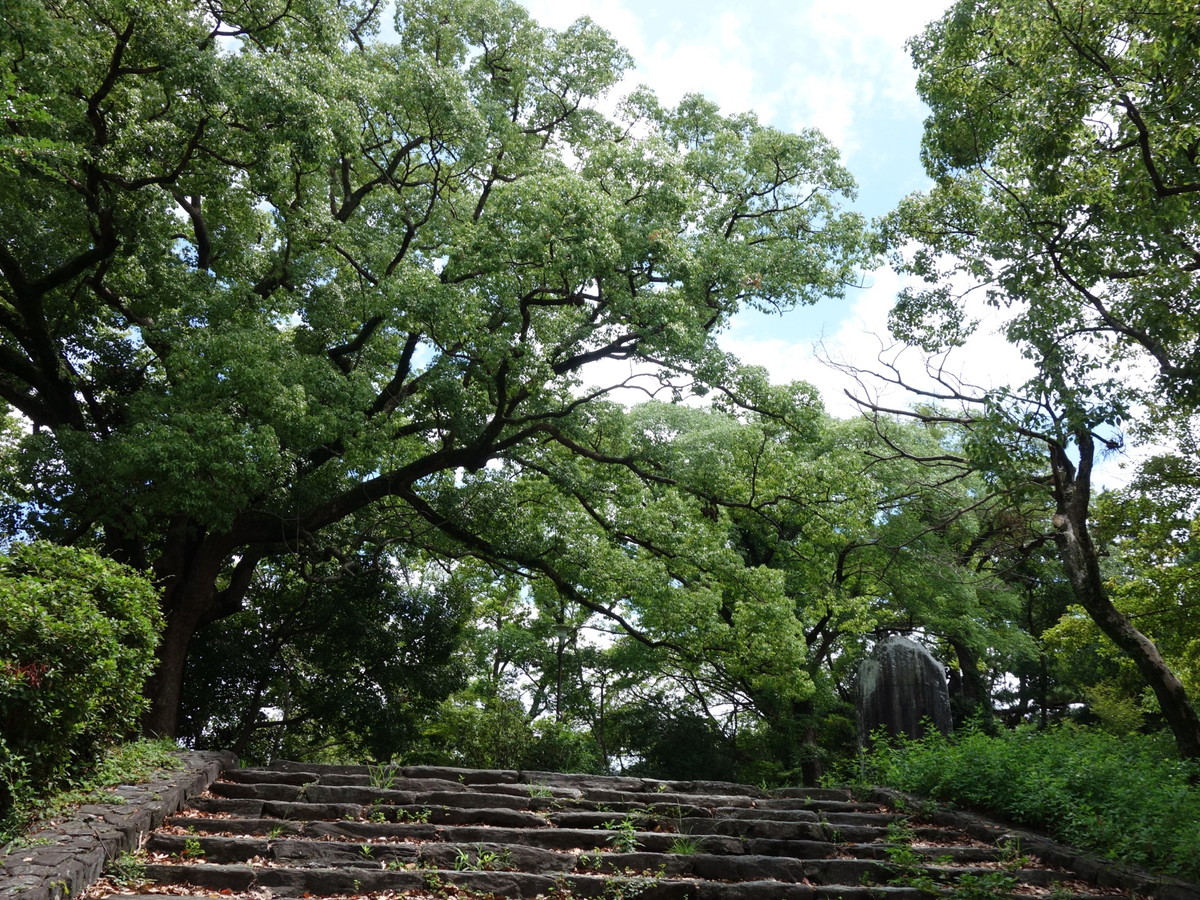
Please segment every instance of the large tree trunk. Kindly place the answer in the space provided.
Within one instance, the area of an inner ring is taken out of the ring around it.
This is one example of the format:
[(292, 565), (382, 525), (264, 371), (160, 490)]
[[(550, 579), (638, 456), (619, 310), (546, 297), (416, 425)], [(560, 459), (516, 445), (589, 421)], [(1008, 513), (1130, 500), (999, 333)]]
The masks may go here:
[(218, 581), (227, 570), (233, 548), (227, 536), (200, 536), (183, 523), (176, 523), (167, 536), (163, 551), (155, 564), (155, 575), (162, 589), (161, 604), (165, 621), (164, 631), (157, 652), (157, 665), (146, 685), (145, 692), (150, 704), (142, 720), (143, 733), (156, 737), (175, 737), (177, 733), (183, 682), (188, 650), (192, 637), (200, 627), (239, 608), (260, 554), (246, 552), (234, 566), (224, 590), (218, 591)]
[(1057, 513), (1055, 517), (1056, 538), (1065, 570), (1076, 598), (1103, 633), (1134, 661), (1144, 679), (1155, 694), (1182, 757), (1200, 760), (1200, 718), (1190, 700), (1183, 685), (1162, 657), (1155, 644), (1135, 627), (1112, 603), (1105, 588), (1099, 564), (1099, 557), (1089, 532), (1090, 481), (1095, 445), (1089, 432), (1075, 434), (1080, 456), (1078, 467), (1073, 464), (1062, 447), (1051, 446), (1051, 457)]
[(181, 604), (168, 616), (162, 639), (157, 652), (158, 657), (155, 669), (145, 688), (150, 704), (142, 720), (143, 733), (151, 737), (174, 737), (177, 733), (184, 672), (189, 644), (202, 617), (202, 612), (191, 606)]

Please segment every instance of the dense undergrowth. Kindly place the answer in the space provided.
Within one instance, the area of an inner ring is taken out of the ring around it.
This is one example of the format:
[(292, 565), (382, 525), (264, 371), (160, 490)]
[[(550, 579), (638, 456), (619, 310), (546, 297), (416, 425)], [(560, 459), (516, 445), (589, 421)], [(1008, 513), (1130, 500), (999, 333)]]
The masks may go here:
[(58, 791), (27, 796), (0, 821), (0, 855), (15, 842), (19, 842), (27, 832), (81, 804), (112, 802), (113, 796), (108, 788), (123, 784), (135, 784), (151, 780), (159, 773), (180, 768), (181, 763), (176, 753), (178, 747), (170, 740), (142, 739), (111, 747), (93, 768), (65, 782)]
[(971, 726), (948, 738), (936, 733), (917, 741), (879, 742), (864, 758), (853, 779), (867, 784), (884, 785), (1004, 818), (1010, 822), (1046, 832), (1058, 840), (1102, 854), (1111, 859), (1192, 880), (1200, 880), (1200, 764), (1179, 760), (1168, 737), (1136, 734), (1118, 736), (1067, 724), (1043, 731), (1020, 729), (992, 735)]

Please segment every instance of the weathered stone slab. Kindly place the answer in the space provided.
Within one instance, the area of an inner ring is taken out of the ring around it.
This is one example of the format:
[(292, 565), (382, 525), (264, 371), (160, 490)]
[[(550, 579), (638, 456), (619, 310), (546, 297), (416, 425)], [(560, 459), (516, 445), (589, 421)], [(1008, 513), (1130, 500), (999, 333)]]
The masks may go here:
[(199, 833), (225, 832), (241, 835), (264, 835), (273, 831), (277, 833), (299, 833), (304, 827), (302, 822), (286, 822), (273, 818), (212, 818), (178, 816), (169, 818), (167, 824)]
[(855, 826), (872, 826), (885, 828), (905, 818), (899, 815), (886, 813), (847, 812), (823, 812), (819, 814), (819, 820), (834, 826), (850, 825)]
[(436, 807), (428, 808), (413, 806), (395, 808), (395, 816), (385, 807), (380, 808), (391, 819), (403, 821), (402, 817), (406, 811), (413, 816), (428, 815), (428, 822), (437, 824), (458, 825), (479, 825), (512, 828), (534, 828), (545, 827), (550, 821), (546, 816), (531, 811), (511, 809)]
[(315, 772), (289, 771), (281, 771), (273, 768), (253, 767), (231, 768), (222, 774), (223, 781), (251, 784), (260, 784), (264, 783), (279, 784), (302, 785), (320, 780), (320, 774)]
[(885, 883), (895, 875), (895, 869), (888, 864), (875, 860), (843, 859), (808, 860), (805, 867), (807, 876), (812, 882), (819, 884), (836, 884), (841, 885), (870, 883), (874, 884)]
[(415, 793), (408, 802), (415, 805), (444, 805), (462, 808), (490, 808), (531, 809), (550, 806), (547, 802), (528, 796), (517, 796), (505, 794), (476, 792), (454, 793), (436, 791), (425, 793)]
[(269, 849), (269, 859), (293, 865), (329, 867), (336, 866), (361, 866), (379, 868), (392, 861), (416, 864), (419, 860), (422, 845), (403, 843), (376, 843), (364, 842), (360, 844), (345, 842), (288, 839), (272, 842)]
[(241, 818), (253, 819), (261, 817), (264, 801), (249, 799), (239, 799), (208, 797), (194, 798), (190, 805), (194, 811), (209, 813), (222, 813)]
[(185, 884), (215, 890), (245, 891), (255, 883), (256, 874), (265, 870), (245, 865), (182, 864), (173, 865), (153, 863), (145, 866), (146, 877), (150, 880), (166, 884)]
[(535, 771), (523, 771), (518, 778), (521, 783), (536, 786), (563, 787), (578, 790), (585, 793), (591, 790), (605, 790), (635, 793), (643, 793), (647, 791), (645, 779), (631, 777), (591, 775), (572, 775), (559, 773)]
[(576, 870), (585, 874), (617, 874), (629, 872), (643, 872), (673, 876), (691, 876), (693, 872), (693, 863), (699, 854), (678, 854), (641, 852), (627, 853), (608, 852), (604, 853), (580, 854), (575, 865)]
[[(1000, 858), (1001, 852), (994, 847), (952, 846), (923, 847), (914, 845), (911, 849), (914, 854), (930, 860), (948, 858), (955, 863), (964, 864), (975, 862), (993, 862)], [(883, 843), (841, 845), (841, 851), (856, 858), (884, 860), (888, 858), (888, 845)]]
[(573, 895), (586, 898), (603, 897), (635, 897), (639, 900), (689, 900), (694, 896), (696, 882), (689, 880), (677, 880), (636, 877), (623, 877), (580, 875), (567, 875), (560, 881)]
[(265, 783), (241, 783), (222, 781), (218, 781), (211, 784), (209, 790), (217, 796), (239, 799), (249, 799), (267, 801), (294, 801), (301, 796), (302, 786), (293, 784)]
[(738, 820), (724, 819), (686, 818), (681, 820), (681, 830), (689, 834), (717, 834), (752, 839), (760, 838), (774, 840), (820, 840), (826, 837), (824, 827), (818, 823), (808, 822), (794, 822), (753, 819), (744, 819)]
[(805, 809), (778, 809), (757, 807), (752, 809), (720, 808), (710, 811), (707, 817), (714, 818), (724, 818), (734, 820), (755, 820), (800, 823), (817, 823), (821, 820), (819, 814), (811, 810)]
[(428, 824), (399, 824), (347, 821), (326, 822), (314, 821), (308, 823), (302, 832), (305, 837), (324, 838), (344, 838), (363, 841), (380, 840), (447, 840), (444, 836), (451, 830)]
[(245, 862), (256, 856), (265, 856), (269, 850), (269, 841), (261, 839), (253, 838), (205, 836), (155, 833), (145, 844), (148, 850), (173, 856), (181, 856), (189, 846), (199, 843), (205, 861), (211, 864), (220, 864)]
[(585, 829), (563, 829), (553, 828), (533, 830), (525, 829), (509, 829), (463, 826), (452, 826), (439, 829), (441, 839), (453, 844), (495, 843), (518, 844), (552, 850), (604, 850), (610, 847), (611, 832)]
[(576, 863), (575, 855), (542, 848), (514, 844), (477, 842), (469, 844), (451, 844), (429, 843), (420, 845), (417, 856), (420, 862), (441, 869), (455, 869), (464, 864), (472, 867), (511, 870), (527, 872), (564, 872), (574, 870)]
[(693, 857), (693, 872), (698, 877), (711, 880), (742, 881), (759, 881), (772, 880), (790, 883), (800, 883), (806, 876), (805, 864), (798, 860), (785, 857), (757, 855), (723, 856), (703, 854)]
[(813, 887), (815, 897), (825, 900), (929, 900), (929, 895), (919, 889), (908, 887), (896, 887), (881, 885), (860, 886), (837, 884), (833, 885), (817, 885)]
[(781, 798), (761, 800), (756, 808), (782, 810), (806, 810), (826, 813), (841, 812), (850, 812), (873, 813), (878, 812), (880, 804), (867, 802), (812, 800)]
[(302, 772), (315, 773), (321, 776), (328, 774), (356, 774), (366, 776), (370, 774), (371, 768), (365, 765), (348, 765), (324, 764), (284, 760), (272, 761), (271, 769), (286, 772)]
[(705, 882), (697, 883), (697, 889), (694, 895), (695, 900), (811, 900), (815, 895), (815, 890), (812, 886), (801, 884), (786, 884), (772, 881), (747, 882), (735, 884)]
[[(713, 781), (667, 781), (665, 791), (690, 795), (702, 794), (708, 796), (743, 796), (751, 798), (763, 798), (769, 796), (768, 792), (754, 786), (729, 782)], [(655, 787), (650, 790), (656, 789), (658, 783), (654, 783)]]
[(544, 799), (579, 799), (584, 797), (584, 792), (577, 788), (538, 784), (520, 783), (518, 784), (500, 784), (474, 785), (463, 789), (468, 790), (482, 792), (493, 795), (498, 794), (523, 798)]
[[(699, 850), (704, 853), (726, 855), (739, 855), (746, 852), (746, 842), (739, 836), (707, 835), (687, 835), (688, 838), (697, 842)], [(659, 853), (670, 853), (679, 835), (666, 833), (643, 832), (638, 834), (639, 844), (643, 850)]]
[(854, 799), (849, 789), (829, 789), (806, 787), (798, 787), (796, 788), (788, 788), (776, 789), (768, 793), (769, 798), (794, 799), (804, 799), (849, 802)]
[(356, 818), (362, 813), (363, 805), (356, 803), (323, 803), (301, 802), (269, 801), (264, 803), (262, 811), (264, 816), (282, 819), (294, 819), (299, 820)]
[(589, 811), (548, 812), (547, 817), (556, 827), (577, 829), (588, 828), (602, 829), (608, 824), (623, 821), (624, 815), (612, 812)]
[(733, 812), (730, 807), (702, 807), (691, 804), (667, 803), (652, 803), (645, 807), (646, 813), (662, 820), (676, 820), (687, 817), (711, 818), (716, 816), (719, 812)]
[(389, 773), (370, 775), (330, 774), (320, 776), (319, 782), (322, 786), (337, 787), (361, 787), (411, 792), (428, 792), (432, 791), (453, 792), (467, 792), (470, 788), (466, 785), (453, 780), (428, 778), (407, 778), (398, 769), (394, 776)]
[(417, 802), (418, 793), (414, 791), (363, 786), (312, 784), (304, 788), (302, 796), (294, 798), (281, 797), (269, 799), (300, 800), (307, 803), (324, 804), (349, 804), (368, 805), (378, 803), (385, 803), (397, 805), (405, 805)]
[(788, 856), (800, 859), (822, 859), (832, 856), (838, 852), (838, 846), (827, 841), (805, 841), (754, 839), (746, 842), (744, 852), (753, 855)]
[(407, 766), (400, 769), (405, 778), (427, 778), (453, 781), (466, 785), (512, 783), (520, 782), (520, 773), (512, 770), (479, 770), (450, 767), (426, 766)]

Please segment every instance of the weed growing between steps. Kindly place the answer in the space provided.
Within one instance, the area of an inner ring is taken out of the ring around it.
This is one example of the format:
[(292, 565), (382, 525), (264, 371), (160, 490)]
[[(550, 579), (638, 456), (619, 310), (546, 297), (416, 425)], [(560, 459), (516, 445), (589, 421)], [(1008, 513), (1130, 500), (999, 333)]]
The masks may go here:
[(1118, 736), (1066, 724), (1043, 732), (1025, 728), (990, 736), (971, 726), (947, 738), (935, 732), (920, 740), (888, 744), (880, 740), (864, 758), (855, 778), (860, 784), (889, 786), (999, 817), (1051, 834), (1056, 840), (1101, 853), (1109, 858), (1191, 880), (1200, 878), (1200, 764), (1178, 760), (1168, 742), (1159, 736), (1135, 735)]
[(895, 873), (889, 880), (889, 885), (914, 888), (931, 897), (939, 897), (948, 889), (952, 900), (998, 900), (1011, 895), (1019, 884), (1015, 873), (1028, 859), (1006, 851), (1000, 870), (983, 873), (966, 872), (958, 875), (944, 873), (936, 870), (952, 865), (952, 858), (948, 856), (930, 858), (914, 849), (915, 833), (910, 823), (906, 820), (889, 825), (886, 847), (887, 858)]
[(627, 815), (622, 819), (605, 822), (601, 827), (611, 832), (609, 842), (615, 851), (621, 853), (631, 853), (636, 851), (638, 847), (637, 833), (638, 833), (637, 823), (632, 815)]

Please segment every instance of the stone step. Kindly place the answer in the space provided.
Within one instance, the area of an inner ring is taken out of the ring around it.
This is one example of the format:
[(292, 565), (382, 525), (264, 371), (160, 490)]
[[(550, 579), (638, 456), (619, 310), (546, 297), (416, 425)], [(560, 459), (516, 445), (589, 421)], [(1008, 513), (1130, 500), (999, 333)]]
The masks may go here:
[(832, 813), (854, 812), (861, 813), (878, 813), (882, 807), (877, 803), (850, 801), (798, 798), (770, 798), (757, 801), (756, 806), (767, 809), (791, 809), (812, 810), (817, 812)]
[[(651, 808), (750, 809), (767, 802), (739, 795), (707, 796), (675, 794), (639, 794), (622, 791), (569, 792), (561, 788), (553, 796), (537, 796), (508, 785), (488, 785), (469, 790), (457, 784), (426, 779), (420, 782), (397, 782), (402, 788), (325, 784), (320, 782), (290, 783), (221, 780), (210, 785), (210, 793), (216, 798), (282, 804), (309, 804), (327, 809), (321, 816), (350, 814), (350, 806), (443, 806), (461, 808), (503, 808), (541, 812), (567, 808), (587, 809), (612, 812), (626, 812)], [(276, 816), (295, 817), (297, 810), (277, 806)], [(799, 808), (807, 801), (789, 800), (780, 802)], [(429, 790), (441, 784), (452, 784), (448, 790)], [(773, 806), (768, 808), (782, 810), (794, 807)], [(408, 785), (421, 788), (409, 791)]]
[[(917, 845), (907, 849), (923, 859), (932, 860), (946, 858), (956, 864), (978, 862), (994, 862), (1000, 860), (1005, 854), (998, 848), (990, 846), (923, 846)], [(839, 845), (840, 851), (856, 858), (867, 859), (889, 859), (889, 845), (885, 843)]]
[(444, 895), (468, 891), (478, 895), (511, 898), (530, 898), (567, 895), (582, 898), (635, 896), (641, 900), (812, 900), (818, 898), (860, 900), (922, 900), (922, 893), (910, 888), (873, 888), (870, 893), (842, 885), (824, 887), (768, 880), (733, 883), (664, 878), (660, 876), (562, 875), (553, 876), (511, 872), (431, 870), (417, 871), (396, 871), (361, 869), (290, 869), (244, 866), (212, 866), (203, 864), (183, 866), (148, 865), (147, 876), (161, 883), (183, 885), (210, 890), (240, 892), (266, 890), (280, 898), (354, 895), (383, 893), (422, 892)]
[(826, 826), (817, 822), (794, 822), (754, 819), (739, 819), (683, 818), (680, 823), (680, 831), (687, 834), (714, 834), (751, 839), (830, 841), (829, 832)]
[(806, 799), (847, 802), (854, 801), (854, 796), (850, 790), (841, 788), (825, 788), (797, 787), (776, 789), (768, 792), (768, 797), (784, 799)]
[(638, 895), (639, 900), (921, 900), (988, 894), (1000, 899), (1014, 885), (1013, 900), (1051, 896), (1092, 900), (1102, 894), (1073, 881), (1073, 874), (1034, 866), (1009, 871), (999, 864), (1009, 856), (969, 838), (962, 828), (908, 823), (903, 833), (914, 841), (899, 866), (894, 824), (908, 819), (880, 804), (892, 801), (880, 793), (867, 803), (842, 790), (796, 788), (774, 792), (730, 784), (426, 766), (387, 768), (286, 763), (231, 771), (147, 841), (148, 873), (167, 893), (233, 893), (237, 900), (254, 900), (267, 893), (277, 900), (322, 900), (380, 893), (390, 899), (474, 894), (499, 898), (607, 898)]
[[(590, 789), (647, 794), (675, 793), (687, 795), (704, 794), (716, 796), (727, 795), (766, 798), (771, 793), (753, 786), (717, 781), (668, 781), (617, 776), (579, 775), (537, 771), (483, 770), (435, 766), (399, 766), (331, 765), (282, 760), (263, 770), (290, 773), (307, 773), (319, 776), (354, 776), (371, 779), (381, 783), (390, 778), (433, 779), (455, 782), (466, 786), (496, 784), (543, 786), (574, 788), (585, 791)], [(849, 793), (844, 791), (823, 792), (816, 789), (802, 789), (802, 793), (829, 794), (831, 799), (849, 799)]]
[[(582, 849), (603, 851), (612, 848), (618, 832), (608, 829), (546, 828), (540, 829), (485, 826), (381, 823), (351, 820), (332, 821), (314, 820), (304, 822), (297, 830), (284, 832), (285, 824), (268, 819), (198, 818), (177, 815), (168, 821), (169, 825), (202, 834), (223, 834), (247, 836), (287, 835), (308, 838), (363, 842), (406, 841), (430, 841), (459, 844), (488, 843), (520, 844), (554, 850)], [(710, 833), (696, 836), (709, 852), (739, 854), (745, 852), (746, 843), (739, 837)], [(679, 835), (669, 833), (636, 831), (631, 837), (641, 849), (665, 853)]]
[[(532, 815), (506, 810), (471, 810), (466, 822), (434, 822), (434, 815), (456, 818), (453, 810), (430, 811), (429, 821), (387, 822), (353, 819), (332, 820), (261, 817), (230, 817), (212, 818), (181, 815), (168, 818), (167, 825), (200, 833), (318, 837), (364, 841), (387, 840), (413, 840), (467, 843), (492, 840), (508, 844), (524, 843), (549, 849), (562, 849), (572, 845), (588, 850), (611, 848), (620, 831), (616, 826), (623, 817), (588, 813), (582, 823), (576, 819), (582, 813), (564, 813), (541, 820), (541, 825), (555, 826), (541, 829)], [(853, 828), (811, 822), (687, 817), (669, 822), (670, 830), (647, 831), (635, 820), (633, 838), (642, 849), (663, 853), (680, 834), (701, 838), (708, 852), (731, 854), (830, 856), (839, 843), (875, 846), (872, 858), (885, 858), (888, 829), (876, 826)], [(945, 828), (921, 826), (911, 829), (918, 840), (945, 841), (950, 835)], [(513, 815), (529, 816), (516, 824), (507, 820)]]
[[(145, 846), (149, 853), (176, 858), (182, 864), (201, 860), (206, 864), (233, 864), (253, 861), (297, 867), (339, 867), (373, 869), (499, 869), (532, 873), (590, 871), (600, 874), (619, 874), (630, 870), (653, 872), (668, 876), (730, 881), (764, 880), (834, 884), (883, 883), (897, 876), (898, 868), (882, 859), (831, 859), (751, 854), (736, 856), (694, 852), (634, 853), (558, 851), (496, 841), (465, 844), (399, 841), (348, 841), (217, 837), (156, 833)], [(939, 861), (924, 870), (939, 883), (951, 884), (964, 875), (979, 877), (1004, 873), (1022, 884), (1049, 885), (1059, 874), (1041, 869), (998, 870), (994, 867), (941, 865)]]

